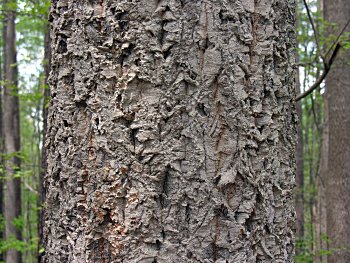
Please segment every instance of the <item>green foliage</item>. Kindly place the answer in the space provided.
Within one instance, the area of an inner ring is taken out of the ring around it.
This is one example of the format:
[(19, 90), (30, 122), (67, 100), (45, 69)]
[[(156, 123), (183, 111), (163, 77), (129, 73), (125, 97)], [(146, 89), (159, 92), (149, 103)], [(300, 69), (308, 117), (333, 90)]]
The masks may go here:
[(339, 39), (340, 45), (341, 43), (342, 48), (346, 50), (346, 49), (350, 49), (350, 32), (345, 32)]
[(37, 238), (34, 238), (29, 242), (18, 240), (14, 237), (10, 237), (9, 239), (0, 241), (0, 253), (3, 253), (11, 249), (14, 249), (23, 253), (35, 249), (37, 245)]
[(298, 239), (296, 243), (296, 249), (299, 253), (295, 256), (295, 263), (312, 263), (313, 261), (314, 256), (312, 252), (309, 249), (309, 248), (312, 244), (313, 241), (312, 240), (302, 239)]
[(39, 254), (43, 254), (45, 251), (46, 250), (42, 247), (40, 247), (39, 252), (38, 250)]
[(0, 232), (3, 232), (4, 231), (5, 223), (5, 219), (3, 215), (1, 213), (0, 215)]
[(20, 217), (15, 218), (12, 223), (13, 223), (13, 224), (17, 230), (22, 230), (24, 226), (24, 219), (21, 215)]

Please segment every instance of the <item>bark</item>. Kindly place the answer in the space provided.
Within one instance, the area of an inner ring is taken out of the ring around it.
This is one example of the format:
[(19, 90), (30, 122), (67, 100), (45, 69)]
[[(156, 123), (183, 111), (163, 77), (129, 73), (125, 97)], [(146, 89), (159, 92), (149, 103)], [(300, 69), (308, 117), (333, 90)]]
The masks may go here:
[[(323, 105), (324, 117), (320, 120), (321, 126), (321, 141), (319, 153), (319, 164), (317, 176), (317, 195), (316, 210), (315, 239), (315, 243), (316, 253), (314, 259), (316, 263), (327, 263), (327, 256), (320, 252), (329, 250), (327, 239), (327, 207), (326, 182), (328, 174), (328, 147), (329, 143), (328, 114), (328, 97), (327, 86), (325, 86), (325, 91), (323, 97), (324, 107)], [(319, 9), (322, 14), (324, 14), (324, 0), (319, 0)], [(323, 116), (320, 113), (319, 116)]]
[[(3, 51), (3, 47), (1, 47), (0, 56), (0, 82), (1, 80), (0, 87), (0, 153), (5, 153), (4, 152), (4, 147), (3, 128), (3, 84), (2, 84), (4, 80), (3, 77), (3, 55), (2, 57)], [(3, 205), (4, 201), (4, 174), (4, 159), (2, 154), (0, 156), (0, 165), (1, 169), (0, 176), (0, 215), (4, 215)], [(4, 240), (4, 234), (3, 230), (0, 230), (0, 238)], [(4, 261), (4, 257), (3, 253), (0, 253), (0, 261)]]
[(295, 159), (296, 114), (294, 109), (295, 85), (295, 38), (294, 19), (295, 3), (291, 1), (174, 1), (52, 1), (51, 13), (52, 29), (52, 71), (50, 82), (52, 99), (49, 110), (47, 137), (48, 170), (45, 181), (47, 189), (44, 235), (46, 247), (45, 262), (293, 262), (295, 212), (293, 206)]
[[(5, 181), (4, 204), (5, 228), (5, 238), (7, 239), (14, 238), (21, 241), (21, 231), (14, 226), (13, 221), (21, 215), (21, 199), (20, 178), (16, 176), (20, 165), (20, 160), (17, 154), (20, 149), (19, 113), (19, 105), (17, 93), (18, 92), (17, 88), (16, 43), (15, 16), (15, 11), (6, 11), (4, 17), (4, 78), (5, 82), (4, 89), (4, 104), (3, 121), (4, 143), (5, 152), (6, 156), (5, 165), (6, 180)], [(6, 252), (6, 263), (16, 263), (21, 262), (21, 255), (18, 251), (11, 249)], [(9, 1), (4, 1), (5, 9)]]
[(315, 227), (316, 231), (315, 241), (316, 245), (316, 255), (315, 260), (317, 263), (320, 262), (327, 263), (327, 255), (321, 255), (320, 251), (325, 251), (329, 250), (327, 239), (327, 205), (326, 184), (327, 176), (329, 175), (328, 164), (328, 153), (329, 141), (328, 118), (328, 99), (327, 92), (325, 92), (324, 97), (324, 120), (322, 134), (322, 144), (320, 150), (320, 162), (317, 181), (317, 194), (316, 217), (316, 223)]
[[(337, 58), (326, 81), (326, 85), (328, 89), (329, 97), (328, 103), (329, 109), (329, 138), (328, 173), (326, 182), (327, 208), (327, 232), (331, 247), (335, 250), (328, 259), (330, 263), (337, 262), (350, 262), (349, 243), (350, 245), (350, 198), (349, 194), (350, 190), (350, 138), (349, 134), (350, 126), (350, 67), (348, 62), (350, 61), (350, 54), (349, 50), (343, 50)], [(347, 0), (336, 0), (332, 1), (324, 1), (325, 20), (338, 25), (339, 29), (343, 28), (350, 16), (350, 6)], [(345, 30), (350, 32), (350, 26)], [(339, 32), (329, 32), (335, 35)]]
[[(44, 236), (43, 232), (44, 220), (44, 205), (46, 197), (46, 190), (44, 184), (44, 177), (47, 170), (47, 161), (46, 150), (45, 145), (43, 145), (41, 155), (41, 168), (39, 180), (39, 207), (41, 208), (39, 211), (38, 234), (39, 241), (38, 244), (38, 249), (39, 253), (38, 258), (38, 262), (42, 262), (42, 258), (44, 251), (42, 253), (41, 251), (44, 246)], [(45, 62), (44, 66), (45, 82), (44, 96), (43, 113), (43, 141), (45, 142), (46, 135), (47, 131), (47, 122), (48, 110), (47, 103), (49, 99), (50, 95), (50, 91), (48, 87), (47, 88), (48, 83), (48, 79), (50, 72), (51, 59), (51, 55), (50, 38), (49, 31), (48, 28), (45, 34), (44, 45), (45, 54), (44, 52), (44, 58)]]

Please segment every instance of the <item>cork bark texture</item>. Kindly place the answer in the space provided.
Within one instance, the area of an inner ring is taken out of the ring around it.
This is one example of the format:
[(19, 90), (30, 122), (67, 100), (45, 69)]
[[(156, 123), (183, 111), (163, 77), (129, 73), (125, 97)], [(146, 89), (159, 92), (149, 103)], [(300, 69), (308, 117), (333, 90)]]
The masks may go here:
[(295, 57), (294, 0), (236, 0), (188, 1), (172, 0), (86, 1), (53, 0), (51, 9), (52, 69), (50, 80), (52, 101), (49, 110), (47, 138), (48, 170), (46, 176), (47, 197), (45, 219), (46, 254), (43, 262), (108, 262), (173, 263), (190, 262), (293, 262), (294, 246), (293, 242), (294, 214), (292, 193), (294, 188), (296, 117), (294, 110), (295, 80), (293, 66)]

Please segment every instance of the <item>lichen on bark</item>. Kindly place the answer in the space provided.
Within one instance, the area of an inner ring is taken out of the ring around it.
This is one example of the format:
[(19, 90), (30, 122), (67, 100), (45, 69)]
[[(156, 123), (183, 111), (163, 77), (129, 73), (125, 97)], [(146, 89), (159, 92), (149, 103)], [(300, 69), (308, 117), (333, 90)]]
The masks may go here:
[(294, 245), (293, 240), (294, 215), (292, 194), (294, 185), (295, 114), (294, 109), (295, 84), (293, 67), (295, 43), (294, 20), (294, 1), (227, 1), (223, 0), (205, 1), (168, 0), (154, 1), (67, 1), (52, 1), (50, 20), (52, 24), (52, 70), (50, 81), (52, 98), (49, 111), (47, 138), (48, 170), (46, 177), (47, 199), (45, 216), (46, 262), (289, 262), (293, 262)]

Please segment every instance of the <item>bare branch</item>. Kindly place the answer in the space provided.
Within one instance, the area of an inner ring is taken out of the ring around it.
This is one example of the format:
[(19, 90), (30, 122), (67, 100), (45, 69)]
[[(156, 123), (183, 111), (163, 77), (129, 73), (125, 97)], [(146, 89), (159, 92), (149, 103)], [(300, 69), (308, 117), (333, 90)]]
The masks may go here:
[(296, 63), (297, 68), (298, 67), (302, 67), (311, 66), (316, 64), (316, 61), (310, 61), (308, 62), (302, 62)]
[(301, 94), (297, 96), (295, 100), (298, 101), (303, 98), (307, 96), (313, 92), (323, 81), (329, 72), (336, 56), (341, 46), (338, 42), (335, 47), (329, 60), (329, 61), (324, 64), (325, 65), (323, 73), (320, 76), (316, 81), (308, 90)]
[(307, 12), (308, 18), (312, 27), (312, 28), (314, 35), (315, 40), (318, 52), (319, 52), (321, 59), (322, 57), (323, 62), (325, 61), (325, 57), (323, 56), (322, 51), (320, 47), (318, 36), (318, 32), (317, 31), (312, 17), (311, 14), (309, 7), (306, 1), (307, 0), (303, 0), (303, 2), (305, 6)]
[(325, 57), (327, 57), (329, 53), (333, 48), (335, 45), (339, 43), (339, 40), (340, 38), (343, 34), (350, 23), (350, 17), (349, 19), (342, 29), (338, 35), (336, 39), (328, 50), (325, 55)]
[[(326, 53), (324, 57), (327, 58), (328, 54), (332, 51), (331, 58), (327, 61), (329, 62), (324, 62), (324, 71), (316, 81), (308, 90), (301, 94), (297, 96), (295, 100), (298, 101), (312, 93), (316, 88), (318, 88), (325, 78), (330, 70), (334, 60), (338, 52), (341, 47), (340, 40), (340, 38), (343, 34), (350, 23), (350, 19), (349, 19), (340, 32), (337, 37), (333, 44), (331, 46)], [(334, 45), (336, 47), (333, 49)], [(305, 0), (304, 1), (306, 4)]]
[(39, 194), (38, 191), (31, 187), (28, 183), (24, 182), (24, 184), (25, 188), (34, 193), (37, 195)]

